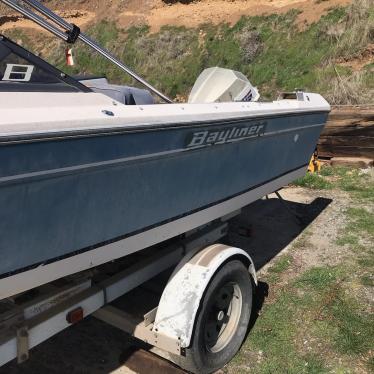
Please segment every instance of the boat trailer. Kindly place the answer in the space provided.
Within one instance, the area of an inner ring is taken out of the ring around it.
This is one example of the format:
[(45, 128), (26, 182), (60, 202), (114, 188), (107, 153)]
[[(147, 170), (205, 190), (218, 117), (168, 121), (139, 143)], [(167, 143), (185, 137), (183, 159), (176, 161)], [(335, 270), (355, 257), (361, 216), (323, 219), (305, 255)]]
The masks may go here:
[[(257, 282), (256, 275), (253, 263), (247, 253), (240, 249), (216, 243), (228, 233), (228, 220), (241, 212), (238, 211), (221, 219), (189, 232), (161, 246), (152, 247), (145, 250), (147, 254), (140, 253), (135, 261), (129, 256), (109, 264), (67, 277), (5, 300), (0, 301), (0, 367), (14, 359), (20, 364), (29, 359), (31, 349), (59, 332), (91, 315), (130, 334), (154, 347), (154, 352), (184, 367), (184, 361), (193, 336), (201, 305), (205, 301), (207, 290), (212, 282), (228, 264), (240, 261), (247, 270), (253, 287)], [(174, 269), (164, 289), (158, 306), (141, 316), (141, 320), (110, 304), (121, 297), (130, 304), (132, 299), (126, 299), (126, 294), (168, 269)], [(211, 372), (200, 368), (201, 372)], [(218, 318), (223, 317), (220, 311)], [(234, 325), (232, 333), (236, 333)]]

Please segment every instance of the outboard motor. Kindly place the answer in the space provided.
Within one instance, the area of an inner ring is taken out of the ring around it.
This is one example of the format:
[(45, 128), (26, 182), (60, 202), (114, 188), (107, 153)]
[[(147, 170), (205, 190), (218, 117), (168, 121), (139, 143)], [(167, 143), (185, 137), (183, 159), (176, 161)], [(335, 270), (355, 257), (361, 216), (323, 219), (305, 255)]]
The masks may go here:
[(222, 102), (259, 101), (260, 95), (256, 87), (253, 87), (247, 78), (242, 73), (227, 69), (216, 67), (206, 69), (201, 73), (192, 89), (188, 102), (191, 103), (203, 103)]

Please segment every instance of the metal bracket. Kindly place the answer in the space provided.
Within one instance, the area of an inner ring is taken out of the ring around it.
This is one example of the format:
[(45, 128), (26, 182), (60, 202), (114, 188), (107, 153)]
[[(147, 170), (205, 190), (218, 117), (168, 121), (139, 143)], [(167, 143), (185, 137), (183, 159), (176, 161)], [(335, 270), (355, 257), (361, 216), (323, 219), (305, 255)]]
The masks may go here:
[[(153, 328), (153, 323), (147, 325), (145, 321), (140, 322), (132, 316), (124, 311), (109, 305), (98, 310), (93, 315), (94, 317), (122, 330), (143, 341), (151, 345), (159, 348), (173, 354), (180, 355), (182, 354), (181, 344), (180, 340), (164, 335)], [(151, 310), (150, 314), (155, 313), (155, 310)]]
[(29, 356), (29, 335), (28, 328), (27, 326), (23, 326), (17, 329), (17, 360), (18, 364), (20, 364), (28, 360)]
[(73, 24), (72, 25), (72, 29), (68, 31), (66, 31), (67, 36), (68, 36), (66, 41), (70, 44), (74, 44), (77, 40), (78, 39), (81, 32), (80, 28), (77, 25)]
[(156, 316), (158, 308), (159, 307), (156, 307), (144, 315), (144, 326), (146, 327), (154, 323)]

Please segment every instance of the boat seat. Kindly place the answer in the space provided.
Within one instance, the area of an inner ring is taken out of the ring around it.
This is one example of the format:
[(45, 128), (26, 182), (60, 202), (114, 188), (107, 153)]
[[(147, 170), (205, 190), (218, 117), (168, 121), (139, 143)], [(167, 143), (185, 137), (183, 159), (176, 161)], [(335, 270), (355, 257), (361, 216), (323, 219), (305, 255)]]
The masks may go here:
[(93, 92), (101, 93), (109, 97), (126, 105), (144, 105), (155, 104), (154, 99), (150, 92), (146, 90), (133, 87), (109, 84), (106, 78), (94, 78), (80, 79), (79, 81), (86, 86), (90, 88)]

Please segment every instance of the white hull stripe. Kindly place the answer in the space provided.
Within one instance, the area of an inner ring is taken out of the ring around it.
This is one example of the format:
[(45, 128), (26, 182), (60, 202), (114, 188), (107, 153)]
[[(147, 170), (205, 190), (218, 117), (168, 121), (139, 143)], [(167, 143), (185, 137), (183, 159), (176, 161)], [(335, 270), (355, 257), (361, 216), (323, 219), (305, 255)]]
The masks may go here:
[[(98, 162), (74, 166), (29, 173), (10, 176), (0, 178), (0, 185), (18, 182), (32, 178), (33, 179), (37, 179), (45, 177), (53, 177), (63, 175), (72, 174), (78, 172), (105, 167), (111, 167), (120, 165), (129, 162), (146, 160), (159, 157), (164, 157), (170, 155), (210, 147), (213, 145), (202, 145), (193, 147), (176, 149), (168, 151), (154, 153), (150, 154), (128, 157), (112, 160)], [(268, 132), (259, 137), (269, 137), (312, 128), (324, 127), (324, 124), (315, 124), (313, 125), (297, 127), (290, 129)], [(222, 144), (217, 144), (213, 146), (225, 145), (231, 143), (255, 139), (258, 137), (249, 136), (238, 139), (229, 140)]]

